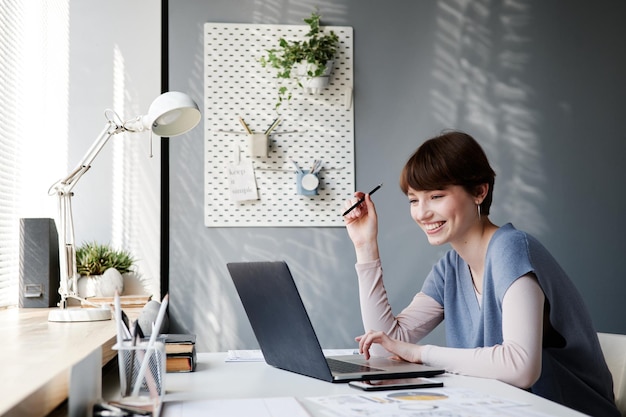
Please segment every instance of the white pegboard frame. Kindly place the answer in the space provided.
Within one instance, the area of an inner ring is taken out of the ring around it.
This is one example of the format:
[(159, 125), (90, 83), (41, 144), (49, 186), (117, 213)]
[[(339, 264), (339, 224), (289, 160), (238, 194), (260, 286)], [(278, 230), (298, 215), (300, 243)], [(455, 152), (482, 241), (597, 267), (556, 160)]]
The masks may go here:
[[(324, 27), (325, 31), (333, 30), (341, 41), (330, 84), (321, 94), (312, 95), (295, 88), (291, 102), (279, 108), (282, 121), (270, 136), (270, 146), (267, 157), (252, 157), (248, 154), (245, 133), (237, 117), (242, 116), (254, 132), (263, 132), (278, 115), (274, 108), (277, 98), (277, 81), (272, 70), (263, 68), (258, 61), (265, 51), (276, 46), (280, 37), (288, 39), (302, 39), (308, 30), (307, 26), (205, 23), (205, 223), (207, 227), (306, 226), (344, 226), (340, 215), (344, 200), (354, 194), (354, 137), (352, 100), (353, 76), (353, 40), (351, 27)], [(255, 168), (259, 200), (244, 202), (230, 202), (226, 165), (239, 157), (251, 159)], [(317, 196), (303, 196), (296, 193), (296, 174), (291, 161), (295, 161), (305, 170), (317, 159), (323, 160)], [(239, 156), (233, 153), (233, 148), (239, 148)]]

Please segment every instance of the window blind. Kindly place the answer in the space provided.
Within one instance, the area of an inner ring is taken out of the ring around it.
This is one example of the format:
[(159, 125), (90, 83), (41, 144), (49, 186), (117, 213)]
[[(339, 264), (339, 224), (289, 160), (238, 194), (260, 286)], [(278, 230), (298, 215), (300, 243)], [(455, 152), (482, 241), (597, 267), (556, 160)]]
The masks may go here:
[[(67, 104), (69, 0), (2, 0), (0, 12), (0, 89), (2, 96), (0, 103), (0, 308), (17, 304), (19, 283), (19, 221), (21, 217), (54, 217), (54, 200), (47, 195), (47, 188), (66, 164), (66, 160), (61, 157), (67, 140)], [(59, 134), (49, 135), (52, 130)]]
[(23, 29), (24, 12), (21, 0), (5, 0), (0, 11), (0, 38), (4, 40), (0, 44), (0, 88), (3, 92), (4, 99), (0, 101), (0, 306), (16, 304), (17, 296), (18, 277), (19, 223), (16, 219), (19, 205), (19, 170), (18, 164), (20, 157), (19, 138), (17, 122), (18, 118), (17, 94), (20, 83), (20, 72), (22, 60), (21, 46), (24, 38)]

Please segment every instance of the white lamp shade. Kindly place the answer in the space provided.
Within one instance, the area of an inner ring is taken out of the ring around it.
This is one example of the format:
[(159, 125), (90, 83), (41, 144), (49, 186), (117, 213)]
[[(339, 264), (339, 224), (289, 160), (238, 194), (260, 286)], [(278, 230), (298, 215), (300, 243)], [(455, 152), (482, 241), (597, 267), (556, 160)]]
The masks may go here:
[(156, 98), (151, 104), (147, 115), (142, 117), (142, 124), (147, 128), (152, 130), (154, 134), (167, 137), (175, 136), (186, 133), (197, 125), (201, 118), (201, 113), (196, 103), (188, 95), (181, 92), (171, 91), (163, 94)]

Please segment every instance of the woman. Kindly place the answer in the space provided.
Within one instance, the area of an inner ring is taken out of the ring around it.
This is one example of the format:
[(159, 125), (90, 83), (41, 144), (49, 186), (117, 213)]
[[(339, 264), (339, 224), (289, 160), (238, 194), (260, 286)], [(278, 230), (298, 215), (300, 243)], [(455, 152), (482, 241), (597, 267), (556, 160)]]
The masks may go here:
[[(427, 277), (421, 290), (401, 313), (394, 317), (386, 295), (377, 239), (378, 228), (375, 207), (369, 195), (357, 191), (355, 199), (364, 198), (364, 202), (344, 217), (348, 233), (355, 247), (362, 316), (367, 333), (356, 338), (361, 352), (369, 359), (370, 351), (389, 352), (404, 360), (445, 368), (449, 372), (497, 379), (594, 416), (619, 416), (614, 400), (611, 375), (604, 360), (594, 327), (580, 295), (565, 273), (545, 248), (535, 238), (507, 224), (499, 228), (489, 220), (495, 175), (480, 145), (470, 136), (461, 132), (448, 132), (423, 143), (406, 163), (401, 175), (400, 186), (409, 199), (411, 216), (422, 229), (431, 245), (451, 244), (452, 249), (436, 263)], [(447, 347), (415, 344), (444, 320), (445, 313)], [(351, 206), (356, 200), (346, 201), (346, 207)]]

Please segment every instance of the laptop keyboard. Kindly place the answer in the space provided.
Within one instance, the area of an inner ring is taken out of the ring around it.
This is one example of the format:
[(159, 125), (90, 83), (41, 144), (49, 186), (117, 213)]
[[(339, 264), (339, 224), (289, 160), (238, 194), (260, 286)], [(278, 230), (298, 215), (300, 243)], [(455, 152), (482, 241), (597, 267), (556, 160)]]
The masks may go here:
[(335, 373), (357, 373), (373, 371), (382, 371), (382, 369), (375, 368), (370, 366), (357, 364), (334, 359), (330, 358), (326, 358), (328, 363), (331, 371)]

